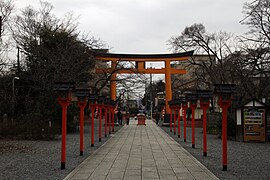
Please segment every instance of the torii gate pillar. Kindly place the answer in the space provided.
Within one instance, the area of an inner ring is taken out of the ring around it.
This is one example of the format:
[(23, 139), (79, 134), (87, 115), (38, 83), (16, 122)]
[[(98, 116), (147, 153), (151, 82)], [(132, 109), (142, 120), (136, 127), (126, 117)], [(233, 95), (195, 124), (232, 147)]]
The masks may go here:
[[(110, 84), (110, 88), (111, 98), (112, 100), (116, 101), (116, 73), (113, 73), (111, 76)], [(116, 67), (116, 61), (111, 61), (112, 65), (111, 63), (111, 66), (114, 70)]]
[(170, 60), (166, 60), (165, 63), (165, 86), (166, 102), (166, 114), (171, 114), (171, 108), (170, 110), (169, 105), (168, 103), (172, 98), (171, 80), (171, 69)]

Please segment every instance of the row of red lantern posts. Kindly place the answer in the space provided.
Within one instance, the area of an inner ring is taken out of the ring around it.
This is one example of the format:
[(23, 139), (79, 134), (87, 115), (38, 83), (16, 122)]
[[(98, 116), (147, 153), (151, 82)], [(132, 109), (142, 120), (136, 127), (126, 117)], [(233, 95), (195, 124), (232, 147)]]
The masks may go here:
[(103, 109), (104, 111), (104, 137), (107, 137), (108, 133), (111, 134), (114, 130), (114, 111), (116, 106), (116, 102), (104, 96), (99, 96), (95, 94), (90, 94), (90, 89), (75, 89), (75, 84), (70, 82), (62, 82), (60, 83), (55, 83), (54, 90), (58, 92), (58, 101), (62, 108), (62, 135), (61, 158), (61, 169), (65, 169), (66, 159), (66, 139), (67, 117), (67, 109), (72, 99), (72, 93), (74, 90), (77, 98), (77, 102), (80, 109), (79, 123), (80, 125), (80, 156), (84, 155), (83, 154), (84, 146), (84, 111), (88, 103), (91, 110), (91, 147), (95, 146), (94, 145), (94, 124), (95, 112), (98, 107), (99, 116), (99, 131), (98, 137), (101, 142), (102, 134), (102, 129)]
[[(210, 104), (210, 101), (215, 94), (218, 98), (218, 104), (222, 111), (222, 170), (227, 172), (227, 111), (231, 104), (232, 99), (232, 95), (236, 93), (236, 86), (233, 84), (215, 84), (214, 92), (210, 90), (198, 90), (194, 93), (188, 93), (185, 97), (181, 97), (178, 99), (174, 99), (169, 102), (170, 109), (174, 112), (174, 118), (172, 116), (173, 113), (170, 114), (170, 132), (174, 131), (174, 134), (176, 134), (176, 120), (178, 120), (177, 124), (178, 130), (178, 136), (180, 139), (180, 111), (182, 107), (184, 126), (184, 142), (186, 142), (186, 112), (189, 104), (191, 111), (192, 118), (191, 122), (192, 134), (192, 148), (195, 148), (195, 110), (197, 106), (197, 101), (200, 100), (200, 107), (203, 111), (203, 156), (207, 156), (207, 131), (206, 114)], [(174, 127), (172, 127), (172, 121), (174, 120)], [(178, 110), (178, 119), (176, 116)]]

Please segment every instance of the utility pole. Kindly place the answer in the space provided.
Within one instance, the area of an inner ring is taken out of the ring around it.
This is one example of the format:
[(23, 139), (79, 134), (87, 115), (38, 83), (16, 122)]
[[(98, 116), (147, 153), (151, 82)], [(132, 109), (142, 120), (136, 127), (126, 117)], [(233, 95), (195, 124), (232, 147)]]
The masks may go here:
[[(150, 96), (149, 94), (150, 98), (150, 117), (152, 121), (152, 102), (153, 104), (152, 99), (152, 75), (150, 72)], [(152, 69), (152, 64), (149, 65), (151, 66), (150, 69)]]
[(20, 48), (21, 47), (17, 46), (17, 71), (20, 72), (20, 55), (19, 57), (20, 53)]
[(14, 118), (14, 111), (15, 97), (15, 79), (17, 79), (17, 80), (21, 78), (14, 76), (12, 80), (12, 118)]
[(0, 39), (2, 35), (2, 16), (0, 16)]

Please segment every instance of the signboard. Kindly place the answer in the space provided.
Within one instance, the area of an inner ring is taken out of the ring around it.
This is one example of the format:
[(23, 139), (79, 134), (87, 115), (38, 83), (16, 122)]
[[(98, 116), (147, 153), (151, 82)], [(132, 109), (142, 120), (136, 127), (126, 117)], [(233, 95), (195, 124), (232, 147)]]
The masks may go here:
[(265, 109), (261, 107), (247, 107), (243, 109), (243, 114), (244, 132), (244, 141), (256, 141), (265, 142)]

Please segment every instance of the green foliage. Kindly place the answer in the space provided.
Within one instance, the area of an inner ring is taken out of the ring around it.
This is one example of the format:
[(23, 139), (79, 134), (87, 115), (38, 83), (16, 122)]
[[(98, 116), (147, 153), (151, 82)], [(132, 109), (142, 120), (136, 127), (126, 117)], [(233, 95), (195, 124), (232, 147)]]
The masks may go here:
[(0, 101), (0, 108), (1, 106), (0, 110), (0, 114), (1, 118), (4, 114), (8, 114), (6, 115), (11, 116), (12, 112), (11, 111), (11, 105), (10, 101), (4, 100), (2, 101)]
[(59, 130), (58, 131), (59, 127), (57, 123), (51, 121), (51, 126), (49, 126), (49, 121), (45, 120), (41, 120), (43, 119), (41, 114), (34, 113), (30, 113), (25, 116), (21, 117), (20, 121), (14, 121), (13, 124), (10, 118), (7, 123), (2, 122), (1, 124), (0, 133), (1, 131), (0, 136), (9, 137), (15, 137), (21, 139), (30, 139), (34, 140), (38, 139), (47, 140), (51, 140), (57, 138)]
[(210, 134), (217, 135), (220, 133), (220, 130), (218, 126), (217, 125), (213, 125), (209, 126), (208, 124), (207, 128), (207, 132)]
[[(236, 134), (236, 123), (235, 114), (228, 111), (227, 118), (227, 133), (228, 137), (233, 138), (235, 138)], [(207, 131), (209, 134), (220, 135), (222, 134), (222, 117), (220, 112), (218, 116), (216, 116), (216, 120), (215, 123), (209, 124), (207, 126)]]
[(221, 113), (216, 112), (212, 112), (207, 114), (207, 131), (210, 135), (211, 134), (217, 135), (221, 133)]
[(72, 133), (76, 132), (77, 128), (79, 125), (79, 109), (76, 103), (74, 102), (73, 104), (72, 102), (68, 108), (67, 119), (67, 131), (68, 133)]
[(237, 124), (236, 122), (235, 113), (231, 113), (229, 110), (228, 115), (227, 130), (227, 135), (230, 137), (235, 138), (236, 136), (236, 124)]

